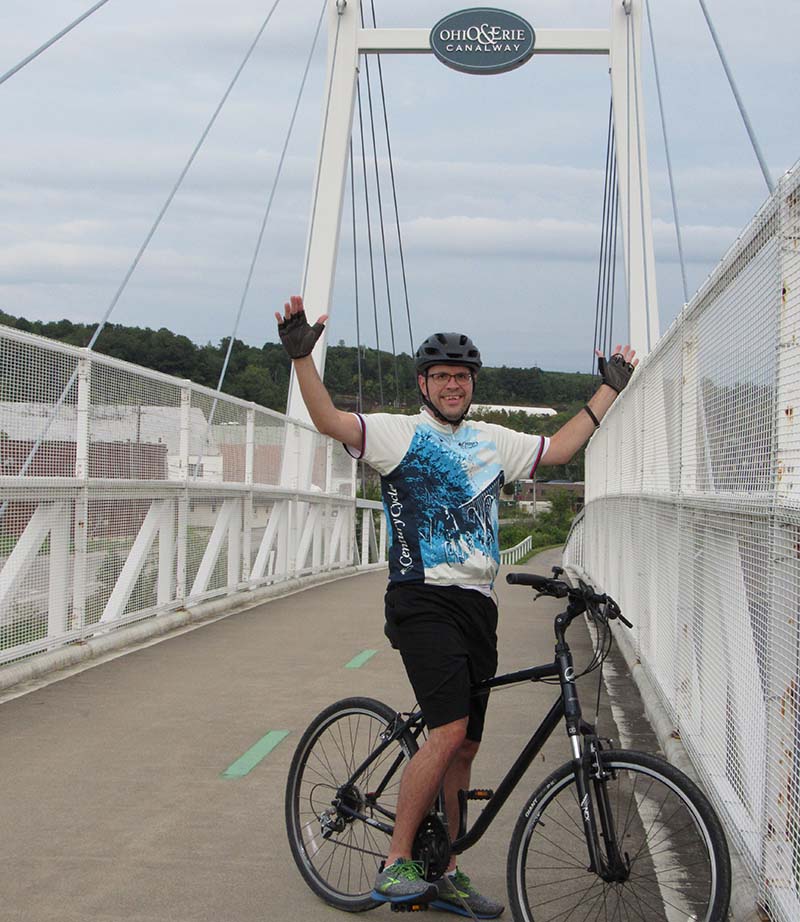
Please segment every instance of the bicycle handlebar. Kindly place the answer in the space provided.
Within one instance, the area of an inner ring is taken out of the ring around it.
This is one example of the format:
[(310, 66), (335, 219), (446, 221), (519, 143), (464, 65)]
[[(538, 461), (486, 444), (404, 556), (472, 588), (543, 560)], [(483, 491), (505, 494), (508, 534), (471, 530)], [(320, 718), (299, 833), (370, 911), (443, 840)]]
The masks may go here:
[(537, 590), (540, 595), (546, 595), (556, 598), (569, 598), (571, 602), (582, 603), (595, 614), (600, 614), (600, 606), (605, 606), (602, 615), (609, 620), (619, 619), (629, 628), (633, 627), (632, 623), (623, 616), (617, 603), (609, 595), (596, 593), (581, 580), (575, 589), (561, 580), (530, 573), (510, 573), (505, 577), (508, 584), (529, 586)]
[(536, 574), (524, 573), (509, 573), (506, 577), (507, 583), (512, 584), (528, 586), (536, 589), (540, 593), (559, 598), (567, 597), (569, 595), (570, 587), (562, 581)]

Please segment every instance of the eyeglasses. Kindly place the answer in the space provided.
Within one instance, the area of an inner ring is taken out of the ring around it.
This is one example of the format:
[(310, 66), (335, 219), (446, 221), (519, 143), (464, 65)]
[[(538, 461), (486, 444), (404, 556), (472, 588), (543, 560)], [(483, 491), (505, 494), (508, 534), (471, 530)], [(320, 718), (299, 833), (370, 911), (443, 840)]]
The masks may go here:
[(442, 386), (447, 384), (452, 379), (458, 384), (464, 386), (472, 381), (472, 376), (470, 372), (460, 372), (454, 373), (438, 372), (428, 374), (428, 379), (433, 381), (437, 385)]

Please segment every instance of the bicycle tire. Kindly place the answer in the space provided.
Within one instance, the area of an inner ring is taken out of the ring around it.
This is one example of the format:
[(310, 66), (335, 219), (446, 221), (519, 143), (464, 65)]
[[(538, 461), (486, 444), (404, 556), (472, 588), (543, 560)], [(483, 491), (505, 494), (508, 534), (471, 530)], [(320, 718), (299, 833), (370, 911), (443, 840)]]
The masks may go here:
[(729, 854), (722, 826), (705, 795), (689, 778), (665, 760), (642, 752), (608, 750), (601, 753), (604, 768), (613, 774), (607, 783), (620, 852), (629, 859), (630, 875), (623, 883), (607, 883), (588, 869), (588, 854), (572, 764), (568, 762), (552, 773), (534, 792), (519, 817), (510, 844), (507, 868), (508, 891), (514, 919), (520, 922), (548, 922), (553, 919), (615, 919), (669, 922), (688, 920), (699, 922), (724, 922), (730, 898), (731, 875)]
[[(389, 838), (383, 831), (337, 811), (332, 803), (337, 791), (348, 779), (357, 766), (381, 742), (380, 735), (396, 720), (397, 712), (382, 702), (370, 698), (354, 697), (336, 702), (325, 709), (313, 720), (300, 739), (290, 767), (285, 798), (285, 818), (291, 853), (303, 878), (314, 893), (330, 905), (344, 911), (357, 912), (368, 910), (381, 904), (370, 896), (380, 863), (388, 852)], [(356, 779), (350, 805), (367, 815), (391, 824), (395, 809), (402, 767), (419, 748), (411, 733), (404, 733), (366, 772), (363, 780)], [(381, 773), (390, 769), (398, 755), (402, 757), (379, 800), (371, 803), (363, 796), (370, 790), (364, 786), (383, 777)], [(322, 834), (327, 823), (328, 838)]]

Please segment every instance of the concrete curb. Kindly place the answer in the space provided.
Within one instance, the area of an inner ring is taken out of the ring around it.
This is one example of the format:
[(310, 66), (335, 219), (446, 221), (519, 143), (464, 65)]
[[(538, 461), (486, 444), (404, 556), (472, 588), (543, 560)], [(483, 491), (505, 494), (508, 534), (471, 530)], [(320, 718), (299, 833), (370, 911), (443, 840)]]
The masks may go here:
[[(643, 667), (626, 632), (628, 629), (618, 624), (612, 624), (612, 630), (615, 641), (639, 690), (648, 720), (651, 724), (666, 758), (700, 787), (705, 789), (654, 686)], [(757, 886), (734, 844), (728, 840), (731, 861), (732, 883), (729, 916), (731, 922), (763, 922), (764, 918), (757, 906)], [(586, 571), (574, 565), (566, 565), (565, 569), (571, 580), (579, 579), (599, 589)]]
[(159, 637), (166, 638), (177, 631), (247, 611), (263, 603), (284, 597), (315, 586), (368, 572), (352, 567), (334, 571), (285, 580), (270, 586), (247, 591), (234, 596), (225, 596), (196, 604), (177, 611), (153, 616), (145, 620), (84, 641), (74, 642), (59, 649), (40, 654), (20, 662), (0, 667), (0, 691), (6, 691), (18, 685), (34, 681), (59, 670), (71, 668)]

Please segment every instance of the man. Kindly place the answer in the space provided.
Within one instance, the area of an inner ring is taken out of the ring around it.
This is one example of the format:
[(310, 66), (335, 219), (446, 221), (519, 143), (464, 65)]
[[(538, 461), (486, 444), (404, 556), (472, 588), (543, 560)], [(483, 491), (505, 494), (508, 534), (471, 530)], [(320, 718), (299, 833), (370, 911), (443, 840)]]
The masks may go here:
[(443, 785), (449, 830), (458, 829), (458, 790), (469, 788), (470, 770), (481, 741), (487, 698), (470, 699), (470, 683), (495, 675), (497, 610), (491, 590), (499, 564), (497, 509), (502, 483), (532, 476), (539, 464), (565, 464), (585, 443), (629, 379), (638, 361), (629, 346), (617, 349), (608, 363), (600, 356), (603, 383), (583, 409), (549, 439), (515, 432), (499, 425), (466, 421), (481, 363), (480, 353), (466, 334), (433, 334), (418, 349), (414, 360), (423, 407), (417, 415), (370, 414), (366, 416), (337, 410), (319, 377), (310, 354), (328, 316), (323, 314), (312, 328), (306, 320), (301, 298), (293, 296), (277, 319), (282, 342), (293, 361), (298, 383), (313, 423), (320, 432), (341, 441), (353, 456), (364, 460), (381, 474), (383, 500), (390, 525), (389, 582), (385, 600), (386, 634), (399, 652), (429, 728), (428, 738), (408, 764), (402, 777), (395, 827), (384, 869), (377, 876), (372, 896), (385, 902), (427, 901), (437, 908), (488, 920), (502, 914), (503, 905), (479, 893), (453, 860), (445, 878), (431, 885), (421, 877), (421, 867), (410, 859), (416, 830)]

